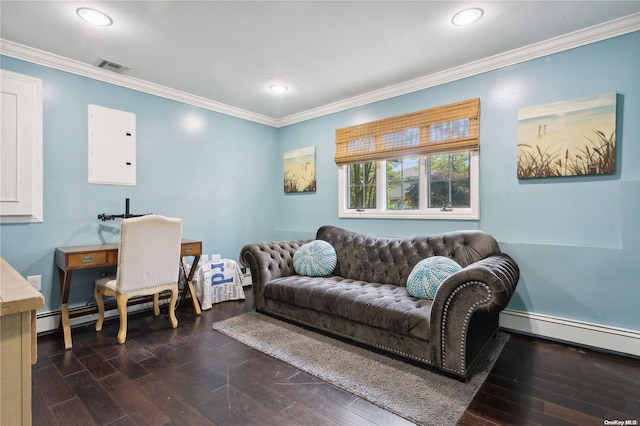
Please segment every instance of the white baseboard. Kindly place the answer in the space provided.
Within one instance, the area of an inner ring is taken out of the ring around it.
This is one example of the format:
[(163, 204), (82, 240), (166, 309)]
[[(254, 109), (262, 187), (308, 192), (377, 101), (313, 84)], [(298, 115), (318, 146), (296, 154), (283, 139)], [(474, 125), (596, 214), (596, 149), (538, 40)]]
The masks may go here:
[[(61, 320), (60, 310), (38, 313), (36, 321), (36, 329), (37, 333), (46, 332), (57, 330), (60, 326)], [(70, 319), (70, 323), (72, 327), (97, 322), (98, 313)], [(153, 306), (152, 302), (129, 306), (127, 310), (130, 313), (146, 310), (152, 310)], [(107, 319), (118, 316), (118, 311), (114, 309), (105, 311), (105, 319)], [(164, 306), (162, 303), (160, 307)]]
[[(636, 356), (640, 357), (640, 332), (632, 330), (606, 326), (546, 315), (509, 309), (505, 309), (500, 315), (499, 324), (501, 328), (518, 332), (594, 348), (607, 351)], [(37, 333), (56, 330), (60, 327), (60, 311), (44, 313), (37, 316)], [(92, 314), (69, 320), (72, 327), (95, 322), (98, 314)], [(129, 313), (152, 309), (152, 302), (128, 307)], [(105, 311), (105, 318), (111, 318), (118, 315), (117, 310)]]
[(500, 315), (500, 327), (518, 332), (571, 343), (607, 351), (636, 356), (640, 356), (640, 331), (606, 326), (546, 315), (509, 309), (505, 309)]

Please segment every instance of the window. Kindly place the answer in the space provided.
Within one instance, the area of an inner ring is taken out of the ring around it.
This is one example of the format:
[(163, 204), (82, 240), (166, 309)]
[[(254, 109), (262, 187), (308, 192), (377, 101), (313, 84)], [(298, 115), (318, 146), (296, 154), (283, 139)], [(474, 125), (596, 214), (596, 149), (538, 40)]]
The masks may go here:
[(414, 210), (419, 208), (419, 168), (420, 158), (416, 157), (409, 157), (400, 159), (388, 160), (385, 162), (386, 172), (386, 208), (390, 210)]
[(467, 208), (471, 206), (470, 152), (464, 152), (462, 153), (436, 155), (430, 156), (428, 160), (429, 186), (429, 207), (435, 207), (439, 206), (455, 208)]
[(349, 165), (349, 209), (355, 209), (358, 211), (363, 211), (366, 209), (371, 209), (376, 207), (376, 164), (371, 161), (366, 163), (360, 163)]
[(460, 219), (479, 219), (479, 144), (478, 137), (479, 99), (459, 103), (337, 130), (336, 135), (336, 162), (339, 167), (339, 217), (433, 218)]

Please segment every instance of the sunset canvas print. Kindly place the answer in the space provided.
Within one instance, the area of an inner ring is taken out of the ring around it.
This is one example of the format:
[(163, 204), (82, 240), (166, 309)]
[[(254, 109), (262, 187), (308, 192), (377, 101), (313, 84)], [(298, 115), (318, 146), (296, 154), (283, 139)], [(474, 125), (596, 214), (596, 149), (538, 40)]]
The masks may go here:
[(616, 113), (617, 93), (608, 94), (521, 108), (518, 113), (518, 142), (517, 175), (519, 179), (588, 175), (613, 174), (616, 170)]

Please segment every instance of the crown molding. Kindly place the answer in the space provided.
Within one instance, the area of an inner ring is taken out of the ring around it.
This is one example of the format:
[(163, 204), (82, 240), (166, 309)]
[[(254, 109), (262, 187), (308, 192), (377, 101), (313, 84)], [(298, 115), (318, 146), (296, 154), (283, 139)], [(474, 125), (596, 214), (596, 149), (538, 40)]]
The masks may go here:
[(7, 56), (93, 79), (161, 97), (208, 110), (273, 127), (277, 126), (277, 120), (266, 116), (218, 102), (164, 86), (129, 76), (111, 72), (71, 59), (9, 41), (4, 39), (0, 39), (0, 53)]
[(630, 33), (640, 30), (640, 12), (623, 18), (608, 22), (551, 39), (460, 66), (354, 97), (286, 117), (277, 120), (276, 127), (283, 127), (338, 112), (384, 100), (477, 75), (589, 44)]
[(286, 126), (429, 88), (542, 57), (640, 30), (640, 12), (625, 17), (534, 44), (457, 67), (377, 90), (278, 119), (259, 114), (167, 87), (125, 75), (117, 74), (67, 58), (5, 40), (0, 38), (0, 53), (4, 55), (116, 85), (227, 115), (277, 128)]

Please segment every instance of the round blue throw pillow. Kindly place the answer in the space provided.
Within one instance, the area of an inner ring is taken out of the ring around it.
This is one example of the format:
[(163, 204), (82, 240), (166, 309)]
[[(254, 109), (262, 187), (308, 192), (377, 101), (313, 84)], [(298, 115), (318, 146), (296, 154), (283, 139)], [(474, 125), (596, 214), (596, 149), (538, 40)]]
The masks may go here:
[(295, 253), (293, 259), (293, 264), (296, 274), (308, 276), (326, 276), (332, 273), (337, 263), (337, 256), (335, 250), (332, 245), (325, 241), (321, 240), (315, 240), (299, 247)]
[(432, 300), (442, 282), (451, 275), (461, 270), (461, 266), (451, 258), (440, 256), (433, 256), (425, 259), (416, 264), (409, 276), (407, 282), (407, 290), (409, 294), (415, 297)]

